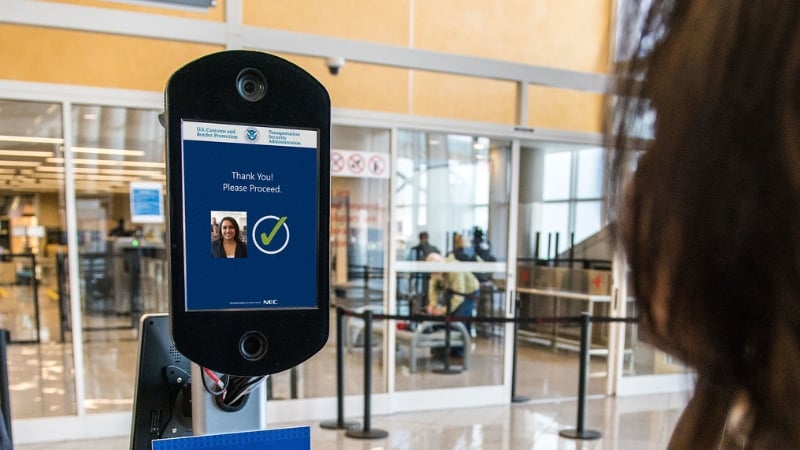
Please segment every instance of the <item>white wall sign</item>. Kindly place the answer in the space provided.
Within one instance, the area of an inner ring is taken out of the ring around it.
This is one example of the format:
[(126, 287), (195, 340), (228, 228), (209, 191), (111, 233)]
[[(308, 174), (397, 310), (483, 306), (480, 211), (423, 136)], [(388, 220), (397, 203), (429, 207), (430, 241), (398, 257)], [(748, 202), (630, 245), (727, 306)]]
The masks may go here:
[(389, 178), (389, 154), (380, 153), (333, 149), (330, 156), (331, 170), (331, 176), (370, 178)]

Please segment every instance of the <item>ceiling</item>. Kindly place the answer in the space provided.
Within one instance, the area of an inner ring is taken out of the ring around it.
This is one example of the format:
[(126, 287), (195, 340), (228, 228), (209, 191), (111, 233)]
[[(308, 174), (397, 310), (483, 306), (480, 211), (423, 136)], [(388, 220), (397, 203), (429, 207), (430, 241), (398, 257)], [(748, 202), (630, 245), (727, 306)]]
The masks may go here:
[[(152, 181), (165, 182), (164, 145), (164, 131), (158, 120), (158, 111), (126, 108), (83, 105), (72, 105), (70, 134), (74, 137), (71, 152), (77, 195), (86, 195), (128, 192), (130, 181)], [(65, 159), (62, 105), (57, 103), (0, 100), (0, 195), (64, 191)]]

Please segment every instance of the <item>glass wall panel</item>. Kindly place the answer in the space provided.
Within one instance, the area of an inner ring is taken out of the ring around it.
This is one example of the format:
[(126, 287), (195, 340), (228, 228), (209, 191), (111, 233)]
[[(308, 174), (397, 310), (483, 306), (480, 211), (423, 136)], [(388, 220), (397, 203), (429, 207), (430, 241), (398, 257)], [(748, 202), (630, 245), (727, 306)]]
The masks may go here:
[[(474, 265), (506, 260), (508, 219), (510, 163), (510, 142), (490, 139), (486, 137), (402, 130), (398, 132), (396, 204), (397, 258), (419, 269), (413, 271), (401, 270), (397, 273), (397, 313), (445, 315), (449, 306), (452, 316), (472, 318), (478, 322), (465, 321), (453, 324), (448, 335), (442, 321), (403, 321), (396, 324), (396, 390), (409, 390), (501, 384), (503, 371), (502, 327), (494, 327), (479, 321), (480, 317), (504, 314), (505, 279), (503, 270), (481, 270)], [(430, 264), (439, 264), (437, 271), (430, 269)], [(457, 371), (455, 375), (442, 374)]]
[(568, 251), (598, 233), (603, 227), (603, 197), (604, 157), (602, 148), (553, 143), (536, 143), (535, 147), (523, 148), (521, 156), (520, 217), (520, 246), (519, 253), (521, 257), (548, 260), (564, 259), (569, 257)]
[(566, 251), (569, 246), (569, 242), (566, 238), (569, 234), (569, 203), (565, 202), (557, 203), (544, 203), (542, 213), (542, 239), (547, 241), (543, 243), (542, 248), (546, 248), (548, 257), (557, 258), (560, 253)]
[(603, 202), (599, 200), (597, 201), (585, 201), (577, 202), (575, 206), (574, 235), (574, 241), (579, 242), (583, 241), (599, 231), (603, 225)]
[(165, 170), (164, 131), (158, 120), (158, 111), (93, 105), (74, 105), (72, 112), (73, 137), (72, 161), (77, 181), (75, 186), (79, 243), (79, 271), (84, 347), (86, 412), (129, 411), (131, 407), (135, 373), (139, 319), (145, 313), (168, 312), (168, 285), (165, 240), (166, 229), (164, 212), (148, 217), (139, 217), (130, 193), (144, 182), (159, 193), (162, 204), (166, 178)]
[(577, 151), (577, 184), (575, 197), (580, 199), (591, 198), (598, 199), (603, 197), (603, 187), (604, 163), (603, 150), (600, 148), (589, 148)]
[(66, 270), (66, 231), (63, 162), (62, 110), (60, 105), (53, 103), (0, 100), (0, 327), (9, 330), (11, 342), (8, 351), (8, 361), (12, 415), (12, 419), (72, 415), (76, 414), (75, 386), (71, 340), (65, 333), (68, 329), (68, 282)]
[(452, 250), (457, 235), (463, 237), (467, 246), (463, 249), (470, 257), (476, 255), (476, 248), (491, 246), (493, 256), (496, 250), (505, 255), (508, 194), (506, 178), (509, 174), (508, 161), (510, 144), (506, 142), (495, 142), (483, 137), (409, 131), (400, 131), (398, 135), (396, 227), (398, 231), (398, 247), (397, 258), (401, 260), (418, 260), (415, 248), (419, 243), (419, 233), (427, 233), (427, 244), (444, 256)]
[(544, 160), (544, 177), (543, 184), (545, 201), (560, 200), (567, 200), (570, 196), (570, 189), (572, 178), (572, 156), (571, 152), (550, 152), (545, 155)]

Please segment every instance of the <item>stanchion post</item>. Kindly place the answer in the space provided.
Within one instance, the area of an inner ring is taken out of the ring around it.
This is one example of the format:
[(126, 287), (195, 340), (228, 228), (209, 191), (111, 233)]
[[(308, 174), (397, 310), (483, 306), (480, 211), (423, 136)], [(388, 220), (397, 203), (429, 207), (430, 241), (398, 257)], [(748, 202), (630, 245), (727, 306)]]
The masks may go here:
[[(9, 380), (7, 366), (7, 345), (10, 340), (10, 334), (8, 330), (4, 329), (0, 329), (0, 410), (2, 413), (3, 425), (9, 442), (13, 442), (9, 390)], [(3, 434), (0, 432), (0, 447), (3, 443)]]
[(297, 366), (290, 368), (290, 399), (298, 399), (298, 379)]
[(585, 409), (587, 390), (588, 370), (590, 354), (589, 355), (590, 335), (590, 323), (591, 317), (589, 313), (585, 312), (581, 316), (581, 334), (580, 357), (579, 386), (578, 400), (577, 427), (573, 430), (563, 430), (559, 432), (559, 435), (566, 438), (587, 440), (598, 439), (602, 436), (600, 432), (592, 430), (584, 430)]
[(444, 358), (444, 367), (441, 369), (436, 369), (431, 372), (441, 374), (457, 374), (462, 373), (460, 369), (451, 368), (450, 363), (451, 343), (450, 328), (451, 310), (452, 292), (448, 292), (446, 295), (445, 324), (445, 335)]
[(515, 296), (515, 302), (513, 318), (513, 335), (512, 364), (511, 397), (511, 402), (518, 403), (525, 402), (530, 399), (526, 396), (521, 396), (516, 394), (516, 384), (518, 352), (518, 334), (519, 324), (518, 319), (520, 316), (521, 301), (517, 293)]
[(367, 309), (364, 313), (365, 328), (364, 333), (364, 410), (363, 427), (360, 429), (348, 429), (345, 433), (346, 436), (360, 439), (376, 439), (388, 437), (388, 431), (377, 429), (371, 429), (371, 410), (370, 406), (371, 388), (371, 375), (372, 330), (373, 314), (371, 310)]
[[(344, 419), (344, 329), (344, 309), (341, 307), (336, 307), (336, 331), (337, 335), (336, 356), (337, 366), (336, 364), (337, 382), (337, 419), (334, 421), (321, 422), (320, 427), (327, 429), (350, 429), (358, 427), (360, 423), (354, 422), (345, 422)], [(369, 334), (365, 330), (365, 334)]]

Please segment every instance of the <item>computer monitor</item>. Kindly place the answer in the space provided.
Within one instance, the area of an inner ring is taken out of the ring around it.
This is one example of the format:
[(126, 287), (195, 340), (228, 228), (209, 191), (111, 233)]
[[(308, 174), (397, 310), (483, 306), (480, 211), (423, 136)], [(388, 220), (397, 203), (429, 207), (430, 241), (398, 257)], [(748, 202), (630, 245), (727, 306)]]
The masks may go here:
[(151, 450), (153, 439), (192, 436), (191, 401), (191, 374), (190, 361), (175, 348), (169, 330), (169, 316), (165, 314), (151, 314), (142, 316), (140, 324), (140, 337), (134, 398), (130, 450)]

